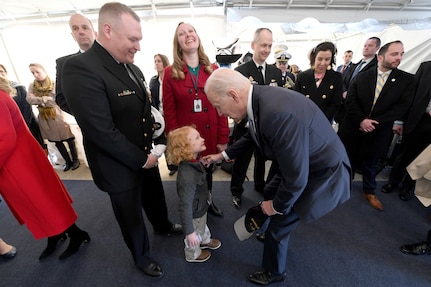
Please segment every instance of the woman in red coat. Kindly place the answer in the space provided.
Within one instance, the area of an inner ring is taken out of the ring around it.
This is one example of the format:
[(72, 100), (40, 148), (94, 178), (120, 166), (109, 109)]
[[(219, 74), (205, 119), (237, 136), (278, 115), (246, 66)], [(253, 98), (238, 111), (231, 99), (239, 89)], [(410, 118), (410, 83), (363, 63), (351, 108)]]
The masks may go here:
[[(213, 70), (217, 69), (217, 66), (210, 63), (208, 56), (205, 54), (204, 49), (194, 27), (190, 24), (181, 22), (176, 29), (173, 42), (174, 63), (166, 68), (163, 80), (163, 107), (167, 134), (176, 128), (188, 125), (194, 125), (204, 139), (206, 144), (207, 148), (203, 155), (211, 154), (219, 152), (225, 149), (229, 140), (229, 128), (226, 116), (219, 116), (216, 110), (208, 100), (204, 92), (204, 88), (206, 81)], [(212, 186), (212, 174), (213, 166), (207, 167), (207, 176), (208, 188), (211, 192)], [(212, 203), (208, 210), (212, 214), (220, 216), (224, 214)]]
[(67, 249), (59, 258), (64, 259), (77, 252), (84, 241), (90, 241), (88, 233), (78, 228), (75, 223), (78, 216), (71, 205), (72, 200), (66, 189), (49, 162), (43, 150), (31, 134), (24, 120), (18, 107), (11, 96), (14, 91), (6, 79), (0, 77), (0, 193), (8, 205), (13, 214), (20, 224), (25, 224), (36, 239), (48, 237), (48, 245), (39, 258), (41, 261), (53, 253), (57, 246), (58, 241), (67, 239), (66, 234), (71, 238), (70, 243)]

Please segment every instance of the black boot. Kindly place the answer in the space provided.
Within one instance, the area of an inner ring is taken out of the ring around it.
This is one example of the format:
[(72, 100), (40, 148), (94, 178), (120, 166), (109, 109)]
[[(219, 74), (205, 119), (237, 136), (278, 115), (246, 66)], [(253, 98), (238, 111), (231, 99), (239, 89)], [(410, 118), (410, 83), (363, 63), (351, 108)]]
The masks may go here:
[(60, 255), (59, 259), (62, 260), (67, 258), (76, 253), (79, 249), (82, 243), (87, 243), (91, 241), (90, 237), (89, 237), (88, 233), (82, 230), (74, 224), (68, 228), (65, 232), (67, 233), (70, 238), (70, 242), (69, 245), (65, 251)]
[(66, 163), (63, 169), (63, 171), (67, 171), (71, 168), (72, 164), (72, 162), (70, 158), (66, 148), (63, 142), (59, 141), (60, 142), (55, 142), (55, 144), (61, 155), (64, 159)]
[(69, 146), (70, 151), (72, 159), (72, 164), (71, 169), (73, 170), (77, 169), (80, 165), (79, 159), (78, 158), (77, 151), (74, 139), (67, 141)]
[(42, 261), (51, 255), (55, 250), (59, 241), (63, 241), (67, 239), (67, 235), (65, 233), (61, 233), (61, 234), (54, 236), (48, 237), (48, 242), (47, 246), (43, 251), (39, 257), (39, 260)]

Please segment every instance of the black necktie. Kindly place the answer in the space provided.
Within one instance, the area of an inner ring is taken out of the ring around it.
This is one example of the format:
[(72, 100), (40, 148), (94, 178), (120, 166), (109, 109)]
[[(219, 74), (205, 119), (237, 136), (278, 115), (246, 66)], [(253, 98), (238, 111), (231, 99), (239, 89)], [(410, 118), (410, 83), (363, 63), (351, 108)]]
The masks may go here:
[(125, 63), (124, 65), (129, 76), (135, 83), (135, 84), (139, 86), (138, 82), (132, 71), (129, 66), (128, 67)]
[(352, 75), (351, 80), (353, 80), (357, 75), (360, 71), (362, 67), (365, 63), (365, 62), (363, 59), (357, 66), (354, 71)]
[(262, 72), (263, 68), (262, 66), (258, 66), (257, 68), (260, 73), (261, 78), (259, 78), (258, 83), (260, 84), (264, 84), (264, 76)]

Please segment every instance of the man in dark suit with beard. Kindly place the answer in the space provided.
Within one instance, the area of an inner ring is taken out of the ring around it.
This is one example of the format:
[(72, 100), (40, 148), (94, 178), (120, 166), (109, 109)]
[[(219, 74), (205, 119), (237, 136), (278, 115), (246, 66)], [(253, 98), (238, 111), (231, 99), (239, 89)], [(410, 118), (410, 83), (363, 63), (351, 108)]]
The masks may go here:
[[(263, 85), (278, 86), (282, 87), (282, 75), (280, 70), (273, 65), (269, 65), (265, 62), (271, 51), (273, 39), (272, 32), (269, 28), (260, 28), (255, 31), (254, 38), (251, 44), (253, 51), (253, 59), (242, 64), (235, 69), (248, 79), (252, 84)], [(251, 158), (254, 152), (255, 159), (254, 172), (254, 180), (255, 190), (259, 192), (263, 191), (265, 184), (265, 161), (259, 151), (251, 144), (249, 148), (243, 152), (241, 156), (237, 157), (233, 164), (232, 170), (231, 187), (231, 192), (233, 196), (233, 203), (235, 207), (240, 208), (241, 204), (241, 198), (243, 191), (243, 185)], [(245, 118), (235, 123), (233, 135), (234, 141), (238, 140), (242, 136), (246, 133), (248, 128), (246, 125), (247, 119)]]
[(286, 267), (288, 246), (290, 235), (300, 221), (310, 221), (315, 220), (326, 214), (349, 198), (351, 189), (350, 168), (348, 157), (342, 143), (323, 113), (315, 104), (301, 94), (285, 88), (253, 85), (238, 73), (227, 69), (220, 69), (213, 72), (206, 83), (205, 91), (210, 101), (219, 113), (230, 117), (237, 121), (248, 116), (250, 127), (245, 136), (221, 153), (204, 157), (204, 162), (208, 164), (237, 157), (253, 141), (266, 159), (276, 162), (279, 167), (264, 189), (265, 200), (261, 204), (262, 212), (269, 216), (270, 222), (266, 234), (261, 271), (250, 274), (249, 280), (257, 284), (263, 285), (284, 280), (286, 276)]
[(136, 266), (147, 275), (160, 278), (164, 273), (161, 267), (150, 257), (148, 236), (142, 212), (142, 206), (155, 231), (166, 234), (181, 232), (181, 226), (169, 222), (163, 187), (157, 165), (157, 160), (164, 150), (161, 144), (152, 149), (152, 138), (155, 127), (144, 77), (139, 68), (133, 64), (135, 53), (140, 50), (140, 41), (142, 37), (140, 18), (133, 10), (123, 4), (114, 2), (105, 4), (99, 11), (99, 30), (97, 40), (89, 50), (82, 54), (71, 58), (65, 64), (63, 70), (63, 87), (66, 99), (82, 130), (85, 149), (93, 179), (100, 189), (107, 192), (110, 197), (115, 216), (120, 226), (124, 240), (131, 252)]
[(399, 195), (402, 200), (407, 200), (411, 198), (414, 186), (414, 182), (410, 176), (406, 171), (406, 167), (431, 143), (431, 84), (429, 81), (429, 76), (431, 73), (431, 62), (429, 61), (421, 64), (415, 75), (415, 94), (414, 99), (408, 113), (407, 119), (403, 126), (402, 132), (400, 133), (403, 137), (399, 152), (394, 163), (390, 174), (388, 183), (381, 187), (381, 191), (385, 193), (389, 193), (398, 186), (402, 180), (402, 188)]
[(373, 208), (382, 211), (383, 205), (375, 194), (377, 167), (378, 160), (386, 154), (394, 133), (400, 133), (399, 125), (406, 119), (408, 109), (413, 96), (413, 75), (401, 70), (397, 69), (404, 53), (404, 45), (399, 41), (394, 41), (383, 46), (378, 53), (378, 68), (359, 73), (349, 89), (346, 101), (346, 116), (339, 129), (338, 133), (346, 148), (353, 169), (358, 168), (362, 171), (363, 189), (362, 194)]

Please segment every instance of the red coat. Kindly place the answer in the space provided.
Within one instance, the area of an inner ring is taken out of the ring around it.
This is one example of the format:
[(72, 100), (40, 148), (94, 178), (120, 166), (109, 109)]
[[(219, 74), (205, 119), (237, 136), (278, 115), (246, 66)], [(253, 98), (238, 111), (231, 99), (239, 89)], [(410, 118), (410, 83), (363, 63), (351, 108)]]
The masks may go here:
[(36, 239), (56, 235), (64, 231), (76, 221), (77, 215), (71, 205), (72, 199), (56, 173), (49, 162), (45, 153), (27, 128), (20, 111), (14, 100), (4, 91), (0, 89), (0, 193), (5, 201), (20, 224), (25, 224)]
[[(224, 116), (219, 116), (216, 110), (209, 101), (204, 91), (204, 86), (209, 76), (201, 66), (198, 76), (198, 97), (202, 102), (202, 112), (193, 112), (194, 100), (196, 99), (195, 90), (191, 76), (186, 65), (184, 65), (183, 70), (186, 79), (173, 80), (172, 75), (172, 67), (170, 66), (165, 69), (163, 80), (163, 92), (162, 97), (165, 122), (165, 129), (167, 134), (172, 130), (187, 125), (195, 125), (201, 136), (205, 140), (205, 144), (207, 148), (201, 155), (213, 154), (218, 152), (216, 148), (217, 144), (227, 144), (229, 140), (229, 130), (227, 118)], [(218, 68), (216, 65), (212, 65), (214, 70)]]

